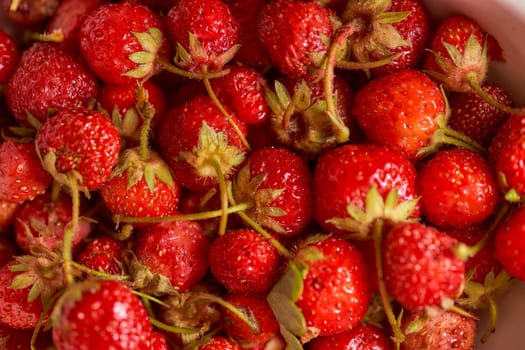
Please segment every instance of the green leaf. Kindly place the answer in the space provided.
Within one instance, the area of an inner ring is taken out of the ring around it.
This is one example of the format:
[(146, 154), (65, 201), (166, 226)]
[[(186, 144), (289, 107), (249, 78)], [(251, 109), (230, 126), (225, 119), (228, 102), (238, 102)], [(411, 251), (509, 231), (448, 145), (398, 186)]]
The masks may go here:
[(279, 101), (285, 110), (286, 109), (292, 104), (292, 99), (286, 87), (280, 82), (276, 80), (274, 84), (275, 88), (275, 92)]
[(291, 332), (287, 329), (281, 325), (280, 326), (280, 332), (287, 344), (285, 350), (303, 350), (303, 347), (299, 339)]
[(143, 51), (138, 51), (140, 52), (135, 52), (129, 55), (128, 58), (133, 62), (139, 64), (148, 64), (154, 62), (156, 55), (155, 53)]
[(153, 167), (148, 165), (147, 164), (144, 168), (144, 178), (150, 192), (153, 192), (155, 188), (155, 179), (156, 179)]

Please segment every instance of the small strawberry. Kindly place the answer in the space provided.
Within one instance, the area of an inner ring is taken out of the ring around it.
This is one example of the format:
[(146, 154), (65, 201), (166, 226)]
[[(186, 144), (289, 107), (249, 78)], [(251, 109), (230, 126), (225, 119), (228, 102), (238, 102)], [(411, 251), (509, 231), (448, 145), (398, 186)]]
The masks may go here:
[(1, 5), (1, 10), (5, 12), (8, 18), (15, 23), (28, 26), (42, 23), (52, 15), (60, 3), (60, 0), (2, 0)]
[(18, 122), (26, 126), (37, 127), (31, 117), (43, 122), (51, 115), (61, 110), (81, 106), (87, 106), (89, 102), (96, 97), (97, 89), (97, 81), (93, 75), (77, 57), (60, 49), (58, 45), (53, 43), (35, 43), (22, 53), (20, 63), (14, 73), (7, 86), (6, 96), (10, 111), (15, 117)]
[(234, 341), (222, 336), (213, 336), (207, 343), (203, 345), (198, 346), (197, 350), (241, 350), (241, 347), (236, 343)]
[(394, 346), (392, 342), (383, 330), (375, 326), (366, 324), (360, 324), (347, 331), (329, 336), (320, 337), (313, 339), (309, 345), (310, 350), (340, 349), (351, 350), (367, 350), (371, 349), (376, 350), (393, 350)]
[[(328, 231), (336, 233), (353, 233), (365, 238), (368, 234), (370, 225), (375, 219), (385, 218), (395, 222), (409, 218), (417, 218), (419, 214), (419, 206), (417, 202), (418, 192), (416, 188), (416, 171), (412, 163), (400, 153), (381, 146), (367, 144), (359, 145), (348, 144), (338, 147), (321, 155), (315, 167), (313, 180), (314, 188), (314, 216), (317, 222)], [(392, 202), (392, 192), (399, 199)]]
[(520, 207), (514, 212), (497, 228), (495, 236), (495, 254), (496, 258), (506, 271), (512, 276), (521, 280), (525, 280), (525, 262), (520, 258), (525, 250), (525, 241), (523, 237), (525, 225), (525, 207)]
[(439, 151), (429, 160), (420, 167), (418, 178), (418, 189), (421, 196), (421, 202), (423, 214), (430, 223), (442, 228), (469, 225), (480, 223), (492, 214), (499, 199), (498, 185), (492, 169), (487, 161), (480, 155), (462, 148), (456, 148)]
[(196, 96), (183, 105), (169, 110), (160, 126), (158, 142), (161, 153), (173, 172), (175, 179), (181, 186), (194, 190), (205, 190), (218, 184), (219, 170), (228, 179), (232, 176), (245, 158), (246, 148), (241, 139), (232, 125), (238, 126), (241, 135), (246, 136), (244, 123), (240, 122), (236, 117), (231, 116), (232, 124), (223, 115), (208, 96)]
[(249, 154), (245, 162), (234, 179), (233, 196), (237, 203), (247, 203), (251, 207), (244, 212), (263, 227), (267, 228), (279, 235), (290, 236), (299, 234), (310, 223), (312, 216), (312, 178), (310, 170), (306, 161), (294, 153), (284, 148), (274, 147), (268, 147), (255, 150)]
[(287, 1), (269, 1), (259, 12), (257, 27), (259, 38), (270, 55), (273, 65), (284, 74), (294, 78), (305, 78), (317, 76), (330, 45), (330, 41), (338, 25), (338, 19), (334, 12), (313, 2)]
[(461, 294), (465, 279), (465, 262), (455, 255), (454, 248), (458, 243), (456, 239), (432, 227), (419, 223), (399, 223), (389, 230), (385, 238), (382, 249), (384, 277), (388, 293), (405, 308), (412, 311), (423, 310), (428, 307), (435, 307), (446, 306), (448, 301), (454, 300)]
[(21, 55), (20, 50), (14, 38), (4, 30), (0, 29), (0, 85), (6, 84), (9, 80), (16, 69)]
[(273, 247), (271, 242), (255, 231), (246, 229), (238, 229), (240, 230), (229, 231), (225, 234), (216, 238), (211, 244), (209, 254), (209, 265), (212, 273), (220, 283), (226, 287), (229, 291), (237, 293), (261, 293), (267, 291), (271, 288), (277, 277), (280, 258), (278, 251)]
[(156, 58), (168, 56), (169, 45), (165, 36), (164, 20), (155, 12), (146, 6), (130, 1), (123, 2), (103, 4), (89, 13), (81, 24), (79, 36), (81, 53), (91, 69), (100, 79), (107, 83), (116, 84), (126, 84), (133, 83), (137, 80), (145, 80), (152, 76), (159, 71), (160, 67)]
[(149, 349), (149, 339), (152, 332), (150, 320), (146, 309), (137, 296), (123, 283), (112, 280), (97, 280), (91, 279), (70, 286), (58, 300), (52, 315), (52, 331), (54, 343), (58, 350), (110, 349), (135, 350), (144, 350)]
[(51, 183), (52, 179), (42, 166), (35, 150), (35, 145), (33, 142), (27, 143), (21, 143), (10, 140), (6, 140), (0, 144), (0, 199), (16, 203), (21, 203), (27, 200), (33, 199), (37, 195), (44, 193)]
[(167, 279), (173, 288), (182, 291), (186, 291), (190, 289), (201, 280), (207, 271), (208, 263), (209, 242), (198, 222), (182, 220), (156, 224), (142, 228), (138, 231), (134, 249), (137, 261), (132, 261), (130, 268), (132, 276), (144, 276), (144, 272), (148, 273), (144, 279), (134, 280), (136, 287), (145, 288), (156, 287), (150, 284), (152, 279)]
[(231, 60), (238, 48), (239, 34), (239, 25), (237, 21), (232, 15), (227, 5), (220, 0), (180, 0), (170, 9), (166, 16), (166, 24), (172, 45), (176, 48), (176, 64), (189, 71), (202, 71), (204, 67), (209, 71), (220, 71), (224, 65)]
[(75, 261), (95, 271), (101, 271), (108, 274), (123, 274), (124, 251), (127, 244), (109, 236), (99, 235), (88, 240), (76, 256)]
[[(22, 204), (15, 217), (14, 230), (15, 238), (17, 244), (24, 253), (29, 254), (37, 244), (53, 251), (57, 252), (62, 250), (64, 235), (65, 230), (69, 228), (71, 224), (72, 214), (72, 202), (70, 197), (66, 193), (61, 193), (56, 199), (52, 199), (50, 192), (46, 193)], [(72, 247), (73, 251), (77, 251), (83, 240), (90, 234), (92, 226), (89, 220), (81, 218), (77, 227), (76, 231), (73, 235)]]

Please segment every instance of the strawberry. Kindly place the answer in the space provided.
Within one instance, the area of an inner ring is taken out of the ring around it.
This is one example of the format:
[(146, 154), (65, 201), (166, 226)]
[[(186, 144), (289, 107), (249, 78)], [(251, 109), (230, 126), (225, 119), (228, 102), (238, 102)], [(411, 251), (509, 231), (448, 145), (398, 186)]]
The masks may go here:
[[(194, 221), (180, 220), (156, 224), (142, 228), (138, 231), (134, 249), (138, 264), (131, 266), (131, 274), (141, 276), (145, 270), (151, 274), (158, 275), (162, 278), (167, 279), (173, 288), (182, 291), (186, 291), (190, 289), (204, 277), (208, 267), (208, 259), (209, 243), (200, 225)], [(148, 280), (134, 282), (147, 286)]]
[(232, 124), (223, 116), (209, 97), (205, 96), (196, 96), (183, 105), (169, 110), (163, 119), (160, 128), (158, 142), (161, 153), (173, 172), (176, 181), (182, 186), (192, 190), (204, 190), (216, 185), (218, 181), (218, 167), (227, 179), (231, 177), (245, 158), (246, 147), (232, 125), (237, 125), (241, 136), (246, 136), (245, 125), (234, 116), (231, 117)]
[[(16, 329), (0, 324), (0, 348), (4, 350), (14, 350), (29, 349), (31, 344), (31, 340), (33, 333), (33, 329)], [(50, 349), (53, 344), (49, 332), (40, 332), (36, 341), (35, 348), (36, 350)]]
[(125, 84), (133, 83), (137, 80), (145, 80), (152, 76), (159, 71), (160, 67), (157, 61), (157, 57), (166, 57), (169, 52), (169, 45), (164, 33), (164, 21), (158, 14), (146, 6), (130, 1), (103, 4), (88, 14), (80, 27), (79, 37), (80, 43), (80, 52), (93, 72), (104, 82), (114, 84)]
[(58, 45), (53, 43), (35, 43), (23, 52), (20, 62), (7, 86), (6, 96), (10, 111), (15, 117), (18, 122), (26, 126), (37, 126), (29, 115), (43, 122), (51, 115), (61, 110), (81, 106), (87, 106), (89, 102), (96, 97), (97, 89), (97, 81), (93, 75), (77, 57), (60, 49)]
[(465, 277), (465, 262), (455, 255), (454, 248), (458, 243), (456, 239), (432, 227), (419, 223), (398, 223), (388, 231), (383, 244), (382, 255), (385, 282), (389, 294), (406, 309), (413, 311), (423, 310), (428, 307), (438, 307), (446, 305), (447, 301), (456, 299), (462, 291)]
[(166, 24), (172, 45), (177, 49), (176, 64), (189, 71), (200, 71), (204, 68), (209, 71), (218, 71), (230, 60), (238, 49), (239, 35), (239, 25), (226, 4), (220, 0), (180, 0), (170, 9), (166, 16)]
[[(60, 111), (52, 118), (46, 120), (36, 136), (36, 146), (47, 168), (57, 179), (62, 173), (79, 180), (79, 184), (89, 190), (97, 190), (107, 181), (118, 158), (121, 142), (117, 129), (102, 113), (84, 108), (74, 108)], [(70, 180), (61, 180), (69, 182)]]
[[(56, 199), (52, 199), (50, 192), (46, 193), (24, 203), (16, 213), (14, 227), (15, 238), (17, 244), (24, 253), (29, 254), (35, 247), (35, 245), (40, 245), (57, 252), (62, 250), (65, 229), (70, 228), (70, 224), (72, 217), (72, 202), (70, 197), (66, 193), (61, 193)], [(92, 226), (89, 220), (81, 218), (74, 234), (72, 243), (74, 251), (78, 250), (79, 246), (84, 239), (90, 234)]]
[[(509, 114), (489, 104), (473, 92), (468, 92), (464, 93), (452, 93), (449, 99), (451, 113), (447, 123), (451, 128), (465, 134), (484, 146), (488, 146), (498, 129), (509, 116)], [(504, 105), (510, 106), (513, 103), (511, 97), (507, 91), (497, 84), (489, 82), (484, 82), (482, 88), (495, 100)]]
[(124, 251), (126, 247), (125, 243), (109, 236), (102, 235), (98, 235), (87, 241), (86, 242), (75, 258), (75, 261), (95, 271), (101, 271), (108, 274), (123, 274), (123, 269)]
[(11, 261), (15, 255), (19, 253), (19, 252), (16, 246), (9, 240), (5, 238), (0, 238), (0, 267), (1, 267), (5, 265)]
[(271, 1), (264, 6), (259, 13), (257, 27), (259, 38), (269, 54), (273, 65), (282, 73), (294, 78), (305, 78), (317, 76), (330, 45), (330, 40), (336, 29), (339, 20), (332, 11), (313, 2), (287, 1)]
[[(354, 233), (363, 237), (367, 236), (370, 224), (377, 218), (384, 218), (395, 221), (403, 220), (409, 217), (416, 219), (419, 215), (419, 205), (415, 202), (418, 195), (416, 187), (416, 171), (412, 163), (400, 153), (382, 146), (366, 144), (360, 145), (349, 144), (341, 146), (327, 152), (320, 156), (314, 171), (313, 183), (314, 197), (314, 216), (317, 222), (328, 231), (336, 233)], [(397, 201), (386, 205), (391, 192), (397, 194), (399, 205), (396, 210)]]
[(244, 164), (235, 177), (233, 188), (233, 195), (236, 203), (247, 203), (251, 207), (244, 212), (262, 226), (280, 235), (287, 236), (297, 235), (310, 223), (312, 216), (312, 177), (307, 162), (296, 154), (284, 148), (274, 147), (256, 149), (249, 154)]
[(310, 350), (338, 349), (355, 350), (366, 350), (370, 349), (377, 350), (393, 350), (394, 348), (392, 341), (388, 337), (383, 330), (375, 326), (367, 324), (359, 324), (350, 330), (330, 336), (320, 337), (313, 339), (309, 345)]
[(265, 88), (266, 84), (265, 79), (262, 74), (253, 69), (243, 66), (232, 66), (228, 75), (211, 80), (212, 87), (220, 101), (231, 108), (236, 116), (246, 124), (256, 124), (264, 122), (268, 116), (268, 107), (265, 98)]
[(14, 284), (20, 272), (13, 270), (13, 266), (18, 265), (15, 259), (0, 267), (0, 323), (7, 326), (18, 329), (30, 329), (36, 326), (43, 311), (43, 306), (40, 298), (30, 298), (30, 294), (32, 286)]
[(9, 232), (14, 222), (16, 212), (20, 206), (20, 204), (13, 202), (5, 200), (0, 200), (0, 238), (4, 232), (5, 233)]
[(51, 177), (44, 169), (35, 150), (35, 145), (33, 142), (27, 143), (20, 143), (8, 140), (0, 144), (0, 199), (16, 203), (21, 203), (45, 192), (52, 181)]
[(462, 148), (456, 148), (439, 151), (429, 160), (420, 167), (418, 179), (418, 188), (421, 195), (421, 204), (425, 218), (431, 223), (442, 228), (470, 225), (482, 222), (492, 214), (499, 199), (499, 194), (497, 181), (488, 162), (480, 155)]
[(521, 280), (525, 280), (525, 265), (520, 257), (525, 249), (525, 242), (523, 239), (523, 235), (525, 219), (525, 211), (524, 207), (520, 207), (514, 212), (497, 228), (495, 236), (495, 255), (497, 260), (510, 275)]
[(207, 343), (203, 345), (198, 346), (197, 350), (241, 350), (241, 347), (233, 341), (225, 337), (221, 336), (213, 336)]
[(61, 0), (2, 0), (2, 11), (4, 11), (9, 19), (15, 23), (27, 26), (37, 24), (39, 24), (47, 19), (54, 13)]
[(238, 229), (240, 230), (229, 231), (225, 234), (216, 238), (211, 244), (209, 254), (209, 264), (211, 272), (219, 282), (227, 288), (230, 292), (241, 293), (261, 293), (267, 291), (271, 288), (277, 277), (280, 258), (278, 251), (272, 246), (271, 242), (255, 231), (247, 229)]
[(415, 159), (421, 149), (431, 144), (433, 135), (439, 128), (439, 119), (445, 116), (445, 100), (437, 84), (431, 80), (429, 76), (417, 70), (402, 70), (376, 78), (357, 91), (352, 112), (368, 139), (377, 144), (384, 145), (401, 152), (411, 159)]
[(0, 29), (0, 85), (6, 84), (9, 80), (16, 69), (19, 62), (20, 56), (21, 54), (17, 44), (12, 36), (5, 31)]
[(144, 218), (151, 217), (160, 217), (169, 215), (177, 209), (180, 193), (180, 188), (173, 180), (168, 166), (160, 156), (154, 151), (149, 151), (149, 158), (145, 160), (141, 158), (141, 153), (138, 147), (126, 149), (122, 154), (113, 172), (108, 180), (102, 187), (99, 192), (105, 205), (113, 215), (117, 215)]
[(115, 349), (144, 350), (149, 349), (148, 344), (152, 329), (147, 310), (131, 289), (121, 282), (110, 280), (97, 280), (91, 279), (71, 285), (58, 300), (52, 315), (52, 331), (54, 343), (58, 350), (81, 349)]

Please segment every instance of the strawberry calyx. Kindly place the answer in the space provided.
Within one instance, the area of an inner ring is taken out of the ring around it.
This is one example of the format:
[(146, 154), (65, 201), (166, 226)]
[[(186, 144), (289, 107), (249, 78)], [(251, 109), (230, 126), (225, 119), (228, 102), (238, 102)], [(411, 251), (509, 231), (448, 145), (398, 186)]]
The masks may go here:
[(158, 53), (163, 43), (163, 34), (158, 28), (152, 27), (145, 32), (132, 32), (142, 48), (142, 51), (133, 52), (128, 56), (129, 60), (138, 65), (137, 67), (125, 72), (124, 75), (130, 77), (138, 79), (146, 79), (152, 76), (155, 72)]
[(24, 33), (24, 39), (27, 41), (53, 42), (58, 43), (62, 42), (64, 39), (64, 35), (63, 31), (59, 29), (56, 29), (48, 33), (40, 33), (38, 32), (28, 31)]
[(124, 256), (131, 280), (130, 282), (133, 289), (149, 295), (155, 296), (170, 295), (177, 292), (170, 281), (169, 278), (161, 274), (152, 272), (147, 266), (140, 262), (132, 251), (128, 250), (124, 252)]

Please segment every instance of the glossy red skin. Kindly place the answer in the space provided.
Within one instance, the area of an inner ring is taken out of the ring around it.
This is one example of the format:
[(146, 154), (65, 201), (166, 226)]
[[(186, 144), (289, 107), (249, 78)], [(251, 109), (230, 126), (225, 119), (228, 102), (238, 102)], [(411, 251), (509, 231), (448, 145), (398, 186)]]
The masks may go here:
[(492, 165), (498, 176), (502, 175), (506, 178), (504, 183), (500, 183), (501, 191), (505, 193), (513, 188), (519, 196), (525, 195), (525, 168), (523, 165), (523, 159), (525, 159), (525, 149), (523, 146), (525, 143), (525, 115), (511, 115), (498, 130), (492, 140), (488, 150), (489, 157), (489, 161)]
[(10, 140), (5, 140), (0, 146), (0, 199), (20, 204), (27, 200), (29, 200), (40, 194), (44, 193), (52, 181), (51, 177), (43, 168), (36, 152), (34, 143), (20, 143)]
[(430, 160), (421, 166), (418, 177), (418, 189), (421, 196), (420, 200), (425, 218), (433, 224), (441, 228), (456, 227), (480, 223), (491, 215), (499, 199), (498, 185), (492, 169), (489, 164), (480, 154), (461, 148), (438, 151)]
[(381, 75), (390, 73), (395, 70), (411, 68), (416, 68), (422, 57), (430, 36), (430, 24), (428, 12), (423, 2), (419, 0), (393, 0), (388, 11), (397, 12), (407, 11), (411, 13), (402, 21), (393, 24), (393, 27), (400, 33), (404, 40), (408, 42), (408, 45), (395, 48), (389, 50), (391, 54), (403, 53), (400, 57), (392, 61), (392, 63), (381, 67), (372, 69), (371, 72), (375, 75)]
[(232, 14), (237, 20), (240, 26), (239, 35), (239, 43), (241, 47), (234, 57), (234, 61), (262, 72), (271, 65), (270, 57), (258, 36), (257, 29), (257, 19), (260, 11), (266, 2), (265, 0), (235, 0), (227, 2)]
[(243, 229), (233, 231), (229, 231), (225, 234), (216, 238), (211, 244), (208, 258), (210, 269), (215, 278), (231, 292), (238, 293), (262, 293), (268, 291), (276, 280), (279, 270), (280, 256), (278, 252), (269, 241), (253, 230)]
[[(509, 116), (509, 114), (488, 104), (479, 97), (479, 95), (473, 92), (461, 93), (450, 94), (449, 101), (451, 112), (448, 122), (448, 126), (456, 130), (473, 139), (487, 148), (499, 128)], [(510, 94), (500, 86), (490, 82), (485, 82), (481, 87), (499, 103), (509, 106), (513, 104)]]
[(6, 84), (16, 69), (21, 55), (19, 48), (13, 37), (6, 32), (0, 28), (0, 84)]
[(308, 348), (310, 350), (324, 350), (328, 349), (349, 350), (393, 350), (394, 346), (392, 342), (384, 332), (384, 331), (372, 325), (366, 324), (358, 324), (357, 326), (348, 331), (330, 336), (320, 337), (314, 339), (309, 343)]
[[(68, 194), (63, 193), (54, 201), (51, 200), (51, 194), (48, 192), (44, 194), (36, 197), (33, 200), (25, 202), (19, 209), (16, 214), (14, 224), (14, 233), (17, 244), (24, 253), (29, 254), (34, 244), (41, 245), (53, 251), (58, 252), (62, 251), (65, 229), (69, 226), (72, 219), (72, 201)], [(76, 232), (72, 238), (72, 247), (73, 251), (77, 250), (84, 239), (90, 234), (92, 226), (90, 221), (80, 218)]]
[(445, 102), (442, 94), (437, 84), (424, 73), (416, 70), (401, 70), (374, 79), (356, 92), (352, 112), (363, 131), (370, 141), (377, 144), (386, 146), (403, 153), (410, 159), (417, 159), (417, 152), (422, 148), (429, 145), (434, 132), (438, 129), (437, 119), (440, 115), (445, 113)]
[(31, 286), (23, 288), (15, 289), (10, 287), (14, 278), (20, 273), (11, 271), (10, 267), (18, 262), (12, 260), (0, 268), (0, 323), (9, 327), (19, 329), (33, 329), (37, 324), (40, 316), (43, 311), (43, 308), (40, 297), (31, 302), (27, 300)]
[[(228, 144), (245, 152), (245, 147), (233, 128), (224, 116), (216, 107), (208, 96), (196, 96), (183, 105), (169, 110), (161, 123), (159, 132), (158, 143), (161, 153), (173, 172), (177, 182), (182, 186), (192, 190), (206, 190), (217, 185), (217, 178), (213, 176), (200, 176), (192, 165), (180, 157), (181, 152), (191, 152), (198, 144), (200, 128), (204, 122), (217, 132), (222, 132), (227, 136)], [(246, 128), (244, 123), (232, 114), (232, 120), (239, 128), (242, 134), (246, 137)], [(228, 179), (235, 173), (237, 169), (233, 166), (224, 175)]]
[(512, 276), (520, 280), (525, 280), (525, 265), (522, 257), (525, 251), (525, 209), (520, 207), (505, 220), (497, 229), (495, 237), (495, 254), (496, 258), (506, 271)]
[(95, 98), (97, 93), (97, 82), (94, 76), (77, 57), (60, 49), (58, 45), (51, 43), (35, 43), (23, 52), (20, 63), (8, 83), (6, 97), (10, 111), (14, 115), (18, 122), (26, 126), (31, 126), (27, 118), (27, 112), (42, 122), (48, 118), (50, 111), (58, 111), (80, 106), (85, 106)]
[(432, 227), (419, 223), (399, 223), (388, 231), (383, 246), (383, 267), (386, 286), (390, 295), (405, 308), (412, 311), (418, 311), (423, 310), (427, 307), (440, 306), (443, 299), (448, 298), (453, 300), (458, 296), (465, 281), (465, 263), (454, 254), (453, 247), (458, 241), (454, 238)]
[(62, 297), (55, 309), (57, 314), (54, 319), (52, 331), (54, 343), (59, 350), (117, 349), (128, 350), (149, 350), (149, 340), (152, 329), (147, 310), (136, 295), (126, 286), (120, 282), (112, 280), (88, 280), (71, 286), (75, 291)]
[(82, 177), (81, 185), (85, 186), (88, 190), (97, 190), (107, 181), (118, 158), (121, 145), (121, 139), (115, 126), (100, 112), (83, 108), (63, 110), (53, 117), (46, 120), (36, 136), (36, 145), (42, 157), (51, 152), (55, 152), (57, 156), (56, 169), (61, 173), (67, 173), (71, 171), (77, 171)]
[(15, 23), (27, 26), (38, 24), (49, 18), (54, 12), (58, 6), (60, 1), (58, 0), (21, 0), (15, 10), (11, 10), (10, 7), (14, 0), (2, 0), (2, 11), (4, 11), (9, 19)]
[(179, 0), (168, 12), (166, 18), (166, 24), (172, 45), (175, 47), (180, 43), (189, 53), (189, 33), (192, 33), (201, 44), (207, 57), (198, 57), (192, 56), (193, 63), (185, 67), (191, 71), (200, 71), (202, 65), (206, 65), (210, 71), (216, 70), (220, 70), (225, 63), (215, 58), (239, 43), (239, 25), (236, 19), (232, 15), (227, 5), (223, 2), (219, 0)]
[[(341, 234), (349, 233), (326, 221), (333, 218), (342, 218), (349, 217), (346, 206), (351, 203), (364, 210), (366, 195), (374, 183), (384, 200), (391, 190), (397, 189), (399, 197), (399, 202), (416, 199), (419, 195), (416, 186), (416, 171), (412, 163), (400, 153), (382, 146), (366, 144), (344, 145), (324, 153), (319, 159), (314, 171), (313, 183), (314, 195), (314, 217), (320, 225), (330, 232)], [(410, 217), (418, 218), (420, 210), (418, 203)]]
[(233, 341), (228, 339), (228, 338), (221, 336), (214, 336), (207, 344), (199, 346), (197, 350), (241, 350), (242, 348)]
[(80, 27), (83, 21), (90, 12), (106, 2), (106, 0), (62, 0), (47, 23), (46, 24), (46, 33), (52, 33), (55, 31), (59, 31), (63, 34), (63, 38), (60, 43), (61, 47), (67, 50), (78, 52), (79, 48), (79, 33)]
[[(143, 49), (135, 36), (130, 33), (135, 32), (146, 32), (150, 28), (158, 28), (163, 34), (163, 40), (162, 45), (156, 55), (167, 56), (169, 51), (169, 45), (165, 35), (164, 21), (158, 14), (146, 6), (130, 1), (115, 3), (107, 3), (90, 12), (82, 23), (79, 34), (80, 46), (80, 52), (91, 69), (100, 79), (107, 83), (116, 84), (128, 84), (136, 82), (136, 78), (125, 76), (123, 74), (138, 67), (137, 63), (132, 62), (128, 57), (131, 53), (142, 51)], [(151, 76), (159, 70), (159, 66), (155, 63), (147, 76)]]
[(319, 330), (319, 336), (327, 336), (346, 331), (358, 325), (365, 315), (371, 295), (370, 287), (368, 281), (368, 270), (361, 252), (349, 241), (333, 236), (329, 236), (324, 239), (299, 246), (298, 255), (304, 249), (318, 249), (324, 258), (317, 260), (307, 261), (307, 273), (303, 280), (304, 286), (301, 294), (296, 304), (301, 310), (305, 318), (307, 327), (313, 327)]
[(12, 241), (5, 238), (0, 237), (0, 267), (3, 266), (11, 261), (16, 254), (19, 254), (19, 250), (17, 248), (12, 242)]
[(99, 271), (110, 274), (121, 274), (124, 272), (119, 263), (123, 261), (123, 253), (126, 248), (126, 244), (122, 241), (120, 241), (109, 236), (100, 235), (86, 242), (81, 251), (76, 255), (75, 260), (79, 263), (84, 265), (92, 270)]
[(314, 53), (326, 53), (328, 48), (321, 38), (325, 36), (331, 38), (334, 32), (334, 28), (330, 19), (335, 17), (333, 12), (313, 2), (300, 2), (288, 1), (271, 1), (264, 6), (259, 13), (258, 22), (258, 36), (271, 57), (272, 64), (284, 74), (296, 78), (308, 78), (311, 74), (310, 70), (317, 68), (310, 55)]
[(255, 332), (242, 320), (233, 314), (230, 310), (224, 309), (225, 324), (225, 331), (227, 335), (238, 343), (244, 348), (251, 348), (263, 347), (271, 339), (275, 337), (280, 337), (279, 328), (279, 324), (275, 317), (271, 308), (266, 300), (265, 295), (255, 294), (235, 294), (229, 293), (224, 298), (227, 302), (240, 309), (256, 321), (259, 329)]
[[(296, 235), (302, 232), (312, 219), (312, 176), (307, 161), (286, 148), (276, 147), (266, 147), (255, 150), (250, 153), (242, 167), (248, 166), (250, 170), (250, 180), (265, 173), (265, 177), (258, 189), (262, 190), (266, 189), (283, 190), (279, 196), (262, 208), (254, 207), (246, 210), (246, 214), (255, 219), (264, 211), (266, 206), (279, 208), (284, 211), (284, 215), (269, 216), (281, 227), (282, 231), (275, 231), (277, 235), (288, 236)], [(234, 191), (238, 203), (245, 201), (257, 203), (257, 199), (250, 193), (250, 189)], [(273, 229), (262, 221), (258, 223), (270, 229)]]
[(265, 121), (268, 116), (268, 108), (265, 97), (265, 90), (266, 82), (264, 76), (255, 70), (245, 66), (231, 66), (230, 73), (222, 77), (211, 80), (212, 87), (221, 102), (230, 107), (238, 118), (247, 124), (258, 124)]
[(169, 350), (167, 342), (166, 337), (165, 335), (157, 331), (153, 331), (150, 337), (149, 342), (149, 350)]
[(209, 243), (203, 231), (198, 222), (182, 220), (155, 224), (139, 230), (138, 236), (134, 250), (138, 260), (153, 272), (163, 275), (168, 278), (174, 287), (181, 291), (187, 291), (203, 278), (207, 271), (208, 265), (208, 253), (210, 248)]

